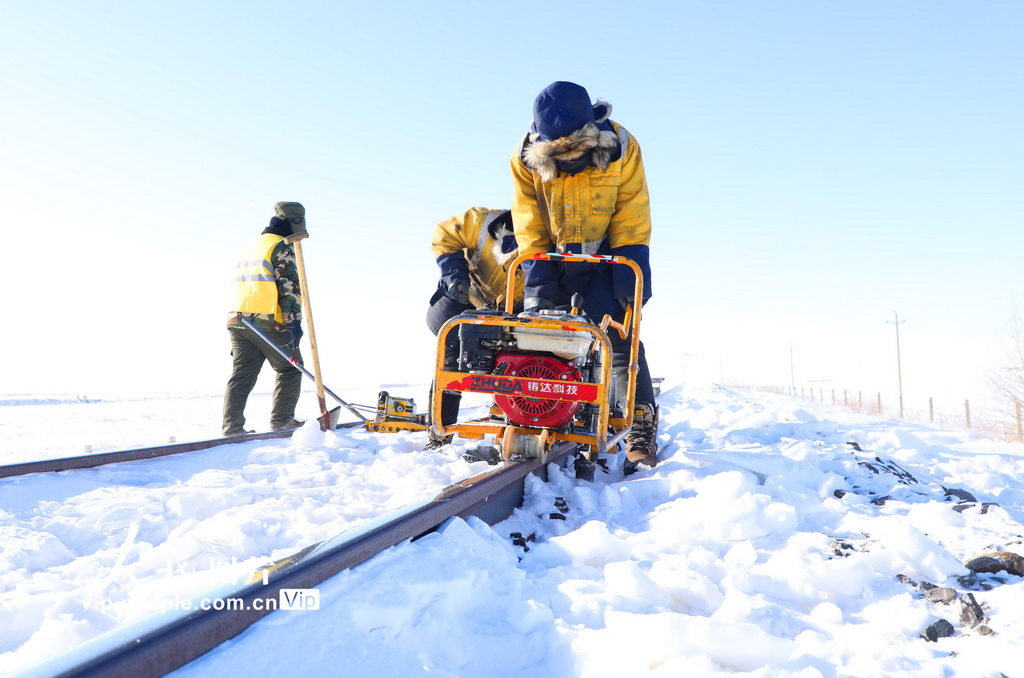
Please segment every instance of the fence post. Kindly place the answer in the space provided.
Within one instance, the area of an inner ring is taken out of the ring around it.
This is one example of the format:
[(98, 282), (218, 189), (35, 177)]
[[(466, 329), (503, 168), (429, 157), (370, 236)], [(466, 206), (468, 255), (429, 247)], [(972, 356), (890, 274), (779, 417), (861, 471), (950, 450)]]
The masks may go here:
[(845, 389), (843, 390), (844, 406), (848, 406), (847, 390)]
[(863, 406), (862, 391), (858, 391), (858, 409), (863, 409)]
[(969, 400), (965, 400), (965, 418), (966, 428), (969, 429), (971, 428), (970, 409)]
[(934, 422), (934, 407), (933, 398), (930, 396), (928, 400), (929, 404), (929, 421)]
[(832, 392), (832, 405), (835, 405), (836, 403), (836, 399), (835, 390), (833, 387)]
[(882, 412), (882, 408), (881, 395), (879, 391), (877, 394), (877, 413), (880, 415)]

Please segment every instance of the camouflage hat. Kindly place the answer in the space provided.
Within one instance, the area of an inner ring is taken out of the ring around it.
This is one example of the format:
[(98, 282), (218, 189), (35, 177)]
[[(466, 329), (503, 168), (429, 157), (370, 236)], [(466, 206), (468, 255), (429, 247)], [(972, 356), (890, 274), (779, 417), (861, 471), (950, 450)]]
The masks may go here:
[(305, 212), (303, 205), (297, 202), (277, 202), (274, 207), (275, 213), (277, 217), (288, 221), (291, 225), (293, 235), (306, 233)]

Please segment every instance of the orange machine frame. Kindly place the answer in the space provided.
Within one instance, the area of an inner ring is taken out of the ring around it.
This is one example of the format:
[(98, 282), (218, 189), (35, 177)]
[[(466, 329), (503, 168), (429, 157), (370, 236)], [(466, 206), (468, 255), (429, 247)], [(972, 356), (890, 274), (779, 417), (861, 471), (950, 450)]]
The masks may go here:
[[(598, 324), (561, 318), (519, 318), (513, 315), (516, 275), (521, 263), (528, 260), (603, 263), (628, 265), (635, 274), (634, 299), (643, 299), (643, 274), (636, 262), (621, 256), (543, 253), (518, 256), (509, 267), (505, 306), (506, 316), (457, 316), (447, 321), (438, 332), (434, 386), (431, 401), (431, 426), (437, 435), (457, 434), (464, 438), (479, 439), (493, 434), (507, 460), (520, 448), (543, 460), (556, 442), (565, 441), (588, 446), (592, 461), (598, 453), (614, 452), (618, 443), (630, 432), (633, 420), (635, 386), (638, 370), (640, 312), (629, 305), (621, 325), (607, 315)], [(444, 369), (446, 340), (448, 333), (462, 324), (541, 328), (590, 333), (597, 340), (591, 351), (600, 349), (602, 353), (600, 380), (596, 382), (574, 382), (492, 375), (479, 372), (448, 371)], [(468, 421), (441, 427), (441, 397), (444, 390), (504, 395), (522, 394), (598, 405), (597, 434), (507, 425), (487, 419)], [(611, 344), (606, 332), (609, 327), (619, 332), (621, 338), (631, 337), (625, 417), (611, 417), (609, 393), (612, 376)], [(532, 443), (517, 445), (510, 441), (531, 439)]]

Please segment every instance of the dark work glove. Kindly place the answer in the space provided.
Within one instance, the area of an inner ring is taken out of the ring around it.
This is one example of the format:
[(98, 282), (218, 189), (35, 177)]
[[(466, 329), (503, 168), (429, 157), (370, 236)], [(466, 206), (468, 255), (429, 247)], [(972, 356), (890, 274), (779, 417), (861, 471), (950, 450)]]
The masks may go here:
[(635, 299), (631, 296), (626, 297), (621, 297), (617, 299), (618, 302), (623, 311), (625, 311), (629, 305), (633, 303)]
[(551, 302), (548, 299), (541, 297), (534, 296), (524, 299), (524, 311), (531, 311), (535, 312), (537, 311), (548, 310), (552, 308)]
[(502, 237), (501, 246), (502, 254), (508, 254), (516, 250), (518, 246), (517, 241), (514, 235), (506, 235)]
[(457, 280), (449, 286), (445, 295), (463, 305), (470, 305), (469, 296), (468, 296), (470, 284), (468, 280)]
[(301, 325), (301, 321), (296, 320), (286, 324), (286, 328), (291, 337), (290, 341), (283, 346), (287, 349), (297, 348), (303, 335), (303, 331)]

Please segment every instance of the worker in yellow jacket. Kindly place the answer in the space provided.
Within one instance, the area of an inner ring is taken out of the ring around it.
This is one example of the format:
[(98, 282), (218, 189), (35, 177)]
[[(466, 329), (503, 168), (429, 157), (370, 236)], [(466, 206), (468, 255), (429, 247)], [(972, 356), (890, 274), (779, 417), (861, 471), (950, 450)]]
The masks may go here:
[[(431, 243), (432, 252), (441, 272), (437, 289), (431, 299), (427, 319), (428, 325), (435, 336), (442, 323), (469, 308), (504, 308), (508, 266), (518, 253), (509, 210), (473, 207), (461, 214), (453, 216), (437, 224), (433, 232)], [(522, 283), (517, 288), (517, 301), (522, 299)]]
[[(620, 265), (529, 260), (523, 264), (525, 278), (524, 309), (568, 308), (574, 292), (583, 295), (583, 311), (597, 322), (607, 314), (620, 321), (628, 304), (638, 310), (652, 295), (649, 253), (651, 234), (650, 201), (639, 142), (621, 125), (610, 119), (611, 105), (602, 99), (593, 104), (586, 89), (572, 82), (554, 81), (535, 98), (532, 127), (512, 154), (513, 197), (512, 216), (520, 253), (558, 253), (620, 255), (636, 261), (643, 274), (643, 299), (635, 299), (635, 276), (629, 267)], [(626, 441), (626, 472), (634, 472), (637, 464), (656, 465), (658, 412), (644, 349), (641, 342), (635, 396), (634, 426)], [(619, 402), (624, 403), (628, 379), (629, 341), (610, 333)]]
[[(472, 207), (460, 215), (455, 215), (437, 224), (432, 234), (431, 249), (441, 273), (437, 288), (430, 299), (426, 319), (428, 327), (435, 336), (447, 320), (471, 309), (504, 309), (506, 301), (507, 277), (508, 267), (518, 254), (510, 210)], [(447, 390), (442, 397), (442, 424), (449, 425), (456, 422), (462, 394)], [(456, 332), (450, 332), (447, 338), (447, 355), (456, 358), (458, 350), (458, 337)], [(438, 438), (431, 432), (429, 446), (435, 448), (450, 442), (451, 436)], [(514, 292), (517, 306), (522, 302), (522, 283), (520, 279)]]

